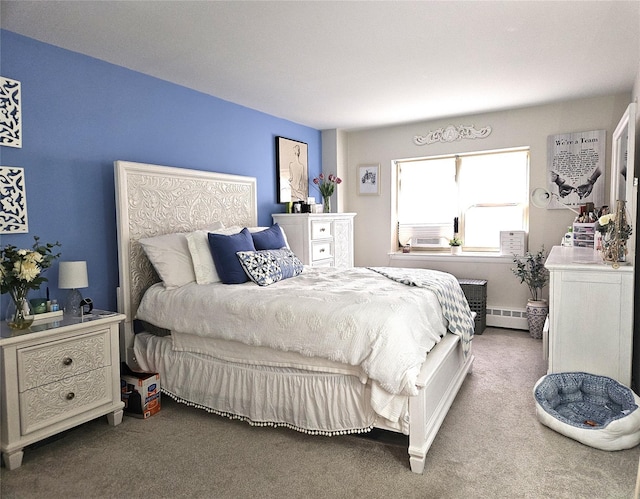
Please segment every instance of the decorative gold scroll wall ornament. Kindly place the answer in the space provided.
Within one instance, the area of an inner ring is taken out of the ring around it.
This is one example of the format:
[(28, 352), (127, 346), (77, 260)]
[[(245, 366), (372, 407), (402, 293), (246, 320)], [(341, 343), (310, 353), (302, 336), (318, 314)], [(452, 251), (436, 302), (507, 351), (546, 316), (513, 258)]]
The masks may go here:
[(492, 130), (491, 126), (486, 126), (478, 130), (472, 125), (460, 125), (458, 126), (451, 125), (447, 126), (427, 133), (428, 134), (422, 136), (418, 135), (414, 136), (413, 140), (416, 145), (426, 145), (438, 142), (451, 142), (463, 139), (468, 139), (485, 138), (489, 136)]

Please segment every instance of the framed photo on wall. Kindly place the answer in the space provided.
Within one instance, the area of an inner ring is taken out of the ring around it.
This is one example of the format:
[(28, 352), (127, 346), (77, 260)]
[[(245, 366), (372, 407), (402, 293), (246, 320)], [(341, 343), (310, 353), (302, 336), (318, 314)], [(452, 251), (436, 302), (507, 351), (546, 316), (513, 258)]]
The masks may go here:
[(276, 137), (276, 156), (278, 187), (278, 203), (284, 203), (300, 201), (307, 203), (309, 189), (308, 174), (308, 144), (283, 137)]
[(363, 165), (358, 167), (357, 186), (357, 191), (359, 195), (380, 195), (380, 164), (377, 165)]
[(606, 130), (596, 130), (592, 131), (552, 135), (548, 137), (547, 157), (548, 171), (548, 190), (552, 194), (548, 209), (562, 209), (568, 207), (576, 209), (588, 202), (600, 207), (606, 204), (605, 193), (605, 172)]

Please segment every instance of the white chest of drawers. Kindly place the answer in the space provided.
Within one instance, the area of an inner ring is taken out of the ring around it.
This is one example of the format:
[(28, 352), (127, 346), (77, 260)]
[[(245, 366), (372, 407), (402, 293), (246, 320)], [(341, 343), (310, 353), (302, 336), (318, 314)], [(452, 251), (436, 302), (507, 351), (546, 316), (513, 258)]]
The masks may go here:
[(318, 266), (353, 267), (354, 263), (354, 233), (353, 228), (355, 213), (336, 213), (308, 214), (272, 214), (273, 220), (284, 229), (290, 248), (305, 265)]
[(617, 268), (603, 264), (600, 255), (592, 248), (553, 246), (545, 265), (550, 272), (549, 355), (548, 373), (579, 371), (611, 377), (627, 386), (631, 385), (633, 334), (634, 269), (631, 265)]
[(22, 465), (23, 447), (103, 415), (107, 415), (109, 423), (115, 426), (122, 421), (123, 405), (120, 394), (119, 325), (125, 316), (116, 313), (102, 316), (92, 315), (83, 319), (62, 317), (56, 322), (34, 323), (29, 330), (22, 332), (12, 332), (3, 321), (0, 331), (1, 404), (0, 408), (1, 428), (0, 441), (5, 465), (10, 471)]

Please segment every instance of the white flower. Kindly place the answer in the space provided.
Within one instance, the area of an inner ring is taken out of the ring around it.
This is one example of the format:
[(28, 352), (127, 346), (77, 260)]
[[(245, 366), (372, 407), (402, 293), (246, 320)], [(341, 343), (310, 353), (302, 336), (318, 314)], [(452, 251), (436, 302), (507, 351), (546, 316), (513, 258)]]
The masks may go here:
[(25, 261), (30, 262), (37, 263), (35, 264), (42, 262), (44, 258), (42, 254), (36, 251), (31, 251), (25, 255)]
[(33, 281), (40, 273), (40, 267), (33, 262), (25, 261), (23, 262), (16, 262), (14, 265), (14, 271), (19, 279), (29, 282)]
[(610, 213), (602, 216), (598, 219), (598, 224), (601, 226), (605, 226), (609, 224), (609, 222), (611, 222), (615, 221), (615, 215), (614, 213)]

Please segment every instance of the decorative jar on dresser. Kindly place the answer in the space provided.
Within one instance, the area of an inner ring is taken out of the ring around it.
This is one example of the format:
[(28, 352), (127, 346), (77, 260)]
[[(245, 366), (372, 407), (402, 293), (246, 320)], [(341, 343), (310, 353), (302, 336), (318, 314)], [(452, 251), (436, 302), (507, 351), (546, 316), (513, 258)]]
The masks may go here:
[(23, 447), (106, 414), (110, 425), (121, 424), (124, 404), (120, 398), (119, 324), (126, 316), (111, 312), (94, 311), (94, 314), (74, 318), (62, 315), (34, 322), (28, 330), (11, 331), (4, 320), (0, 326), (1, 409), (1, 449), (6, 469), (11, 470), (22, 466)]
[(302, 214), (272, 214), (273, 220), (283, 228), (290, 248), (305, 265), (318, 266), (353, 267), (354, 263), (354, 221), (355, 213), (304, 213)]
[(554, 246), (544, 266), (550, 271), (550, 286), (548, 346), (548, 373), (579, 371), (610, 377), (629, 387), (631, 383), (633, 338), (634, 266), (624, 265), (614, 269), (612, 265), (604, 264), (598, 252), (588, 247), (566, 247)]

